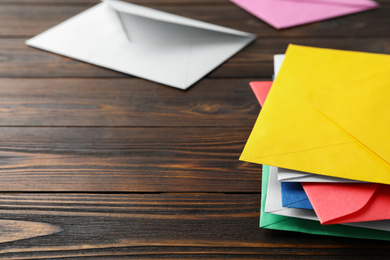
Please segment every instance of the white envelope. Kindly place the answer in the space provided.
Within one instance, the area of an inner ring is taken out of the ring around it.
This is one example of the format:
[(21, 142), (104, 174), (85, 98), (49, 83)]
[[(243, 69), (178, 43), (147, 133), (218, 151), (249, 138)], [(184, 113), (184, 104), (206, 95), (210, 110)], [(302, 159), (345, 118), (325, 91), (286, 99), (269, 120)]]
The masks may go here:
[(293, 216), (299, 218), (313, 220), (318, 220), (314, 210), (306, 209), (302, 209), (283, 207), (282, 205), (281, 184), (278, 180), (277, 176), (277, 172), (278, 168), (276, 167), (270, 166), (267, 193), (265, 207), (265, 212), (284, 216)]
[(275, 54), (274, 57), (274, 73), (275, 77), (276, 77), (281, 67), (285, 57), (285, 54)]
[[(300, 209), (283, 207), (282, 204), (281, 191), (281, 187), (280, 183), (277, 178), (277, 167), (270, 166), (269, 177), (265, 207), (265, 212), (283, 216), (293, 217), (310, 220), (319, 221), (314, 211), (309, 209)], [(382, 221), (363, 222), (343, 224), (344, 225), (374, 229), (388, 231), (390, 231), (390, 220), (380, 220)]]
[(352, 183), (362, 182), (356, 180), (346, 179), (315, 174), (298, 171), (292, 170), (289, 169), (276, 167), (277, 169), (277, 175), (278, 181), (289, 182), (338, 182), (349, 183), (354, 182)]
[(73, 58), (107, 68), (182, 89), (186, 89), (255, 39), (256, 35), (211, 24), (116, 0), (103, 0), (103, 2), (32, 38), (26, 41), (27, 45)]

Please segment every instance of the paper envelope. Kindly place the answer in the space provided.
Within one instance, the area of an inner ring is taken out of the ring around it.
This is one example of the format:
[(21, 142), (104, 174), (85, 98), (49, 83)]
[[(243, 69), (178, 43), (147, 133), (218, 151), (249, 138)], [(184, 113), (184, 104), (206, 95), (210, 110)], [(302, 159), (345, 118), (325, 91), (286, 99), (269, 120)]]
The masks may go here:
[[(282, 205), (281, 190), (281, 186), (279, 181), (277, 181), (277, 175), (275, 167), (271, 167), (268, 171), (266, 166), (262, 166), (267, 170), (265, 172), (263, 169), (263, 182), (268, 179), (266, 188), (263, 185), (262, 194), (266, 193), (266, 197), (263, 204), (264, 208), (263, 209), (265, 213), (271, 213), (277, 215), (298, 218), (317, 222), (320, 227), (321, 225), (318, 218), (313, 210), (307, 209), (302, 209), (283, 207)], [(390, 231), (390, 220), (382, 220), (378, 221), (374, 221), (353, 223), (347, 223), (341, 225), (366, 228), (385, 231)], [(332, 227), (336, 225), (322, 225), (325, 227)], [(390, 233), (387, 233), (388, 239), (390, 239)], [(260, 223), (262, 227), (262, 222), (260, 222)]]
[(111, 0), (104, 0), (103, 2), (28, 40), (25, 44), (38, 48), (125, 73), (150, 80), (181, 89), (186, 89), (255, 39), (255, 35), (174, 15), (129, 3)]
[[(338, 236), (346, 237), (372, 239), (385, 240), (390, 240), (390, 232), (384, 231), (366, 228), (361, 228), (367, 225), (371, 225), (368, 223), (359, 223), (362, 227), (357, 227), (346, 225), (321, 225), (318, 221), (303, 219), (285, 215), (285, 216), (268, 213), (265, 212), (265, 203), (268, 198), (268, 180), (270, 167), (263, 164), (262, 190), (261, 199), (261, 206), (260, 227), (279, 230), (293, 231), (314, 234)], [(383, 227), (389, 226), (390, 222), (386, 221), (377, 221), (376, 223), (378, 226), (380, 222)]]
[(266, 22), (272, 26), (278, 29), (286, 28), (318, 21), (368, 10), (379, 6), (376, 2), (369, 0), (260, 0), (231, 0), (231, 1), (250, 13)]
[(277, 170), (278, 174), (278, 180), (284, 182), (324, 182), (329, 183), (333, 182), (354, 183), (358, 183), (359, 181), (348, 179), (339, 178), (320, 175), (291, 170), (289, 169), (282, 168), (278, 168)]
[[(305, 209), (300, 209), (288, 207), (283, 207), (282, 202), (282, 192), (281, 183), (277, 179), (277, 171), (276, 167), (270, 167), (268, 178), (268, 185), (266, 190), (267, 192), (267, 198), (265, 202), (265, 209), (264, 207), (265, 212), (279, 215), (288, 216), (292, 216), (300, 218), (313, 220), (318, 221), (318, 218), (313, 210)], [(264, 174), (262, 178), (265, 178)], [(261, 191), (264, 192), (265, 190)]]
[(254, 82), (250, 82), (250, 85), (253, 91), (261, 106), (263, 106), (266, 98), (270, 89), (272, 85), (272, 81), (258, 81)]
[[(347, 179), (326, 176), (309, 173), (282, 168), (277, 168), (278, 178), (279, 181), (288, 182), (359, 182), (359, 181)], [(250, 85), (253, 91), (261, 106), (263, 106), (270, 89), (272, 85), (272, 81), (260, 81), (258, 82), (251, 82)], [(280, 68), (284, 59), (284, 55), (280, 54), (274, 56), (274, 67), (275, 75), (277, 75)], [(294, 202), (285, 202), (289, 203), (290, 207), (307, 208), (310, 203), (306, 197), (307, 201), (298, 202), (301, 200)], [(304, 193), (302, 186), (302, 190), (300, 190)], [(295, 196), (290, 198), (297, 197)]]
[(294, 182), (281, 182), (281, 186), (282, 204), (283, 207), (297, 208), (306, 209), (313, 209), (309, 199), (306, 194), (301, 184), (302, 183)]
[(274, 72), (275, 78), (279, 72), (280, 69), (283, 63), (285, 56), (285, 54), (275, 54), (273, 58), (274, 64)]
[(390, 93), (390, 55), (343, 51), (290, 45), (286, 53), (286, 57), (269, 93), (267, 100), (258, 118), (242, 154), (240, 159), (246, 161), (306, 172), (329, 176), (363, 181), (390, 184), (390, 119), (390, 104), (388, 100)]
[(368, 221), (373, 221), (386, 219), (390, 219), (390, 186), (388, 185), (372, 183), (358, 183), (354, 184), (334, 183), (301, 183), (312, 204), (317, 216), (322, 224), (329, 224), (348, 223)]
[[(277, 168), (278, 176), (278, 181), (289, 182), (343, 182), (358, 182), (358, 181), (346, 179), (332, 177), (308, 173), (281, 168)], [(258, 81), (256, 82), (251, 82), (250, 85), (253, 91), (261, 106), (263, 106), (270, 89), (272, 85), (272, 81)], [(306, 208), (311, 204), (306, 196), (307, 202), (299, 202), (299, 200), (294, 202), (287, 202), (291, 207)], [(279, 56), (279, 63), (275, 67), (276, 75), (282, 63), (284, 56)], [(301, 190), (304, 194), (303, 188), (301, 186)], [(296, 197), (291, 194), (291, 198)], [(284, 184), (287, 188), (288, 184)], [(289, 185), (295, 185), (294, 183)], [(291, 188), (294, 186), (290, 186)]]

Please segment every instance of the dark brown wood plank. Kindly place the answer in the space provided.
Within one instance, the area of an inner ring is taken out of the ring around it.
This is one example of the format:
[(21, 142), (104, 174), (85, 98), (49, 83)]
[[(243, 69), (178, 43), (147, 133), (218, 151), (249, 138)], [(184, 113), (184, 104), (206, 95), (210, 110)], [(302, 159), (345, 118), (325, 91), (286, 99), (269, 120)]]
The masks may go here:
[(260, 107), (248, 84), (251, 79), (229, 80), (203, 80), (187, 91), (180, 90), (150, 82), (145, 79), (123, 79), (4, 79), (0, 79), (0, 125), (5, 126), (142, 126), (252, 126), (258, 114)]
[(14, 128), (1, 127), (0, 135), (0, 191), (68, 191), (119, 192), (260, 192), (260, 166), (239, 161), (238, 159), (251, 130), (251, 128), (62, 128), (18, 127)]
[[(284, 53), (289, 43), (309, 46), (379, 53), (389, 53), (390, 47), (390, 40), (383, 38), (369, 37), (371, 38), (349, 38), (341, 40), (338, 38), (313, 38), (307, 39), (297, 38), (275, 39), (259, 39), (249, 46), (234, 56), (208, 75), (207, 78), (270, 78), (273, 73), (273, 54)], [(60, 77), (93, 77), (128, 78), (133, 76), (124, 74), (75, 60), (65, 57), (26, 46), (23, 42), (28, 38), (12, 38), (0, 40), (0, 77), (16, 77), (20, 78), (41, 77), (45, 78)]]
[[(146, 4), (148, 6), (172, 13), (199, 20), (258, 34), (261, 37), (322, 37), (326, 37), (383, 36), (388, 37), (390, 33), (388, 27), (390, 23), (390, 4), (383, 4), (380, 8), (360, 13), (297, 27), (286, 30), (276, 30), (267, 24), (231, 3), (226, 0), (226, 5), (180, 5), (174, 4), (170, 5), (152, 4)], [(0, 28), (0, 37), (11, 37), (20, 36), (31, 37), (83, 11), (93, 5), (89, 3), (85, 5), (63, 5), (59, 4), (51, 5), (41, 5), (29, 4), (25, 5), (11, 4), (2, 4), (0, 10), (0, 21), (2, 25)]]
[(115, 195), (93, 194), (0, 194), (1, 226), (8, 222), (8, 230), (2, 229), (2, 236), (9, 236), (20, 229), (19, 221), (28, 221), (28, 226), (44, 225), (51, 226), (52, 234), (24, 239), (18, 237), (11, 243), (0, 240), (0, 259), (127, 259), (131, 258), (144, 259), (387, 259), (390, 255), (387, 241), (363, 240), (311, 235), (262, 229), (258, 227), (260, 199), (259, 195), (221, 194), (121, 194)]

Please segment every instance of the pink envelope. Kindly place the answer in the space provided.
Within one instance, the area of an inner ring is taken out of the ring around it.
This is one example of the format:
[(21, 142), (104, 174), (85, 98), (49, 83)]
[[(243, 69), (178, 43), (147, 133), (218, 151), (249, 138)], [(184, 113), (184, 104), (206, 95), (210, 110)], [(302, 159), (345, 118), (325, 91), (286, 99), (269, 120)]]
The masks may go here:
[(390, 185), (379, 184), (375, 183), (301, 183), (315, 211), (317, 216), (322, 224), (333, 224), (372, 221), (390, 219)]
[(271, 87), (273, 82), (271, 81), (259, 81), (255, 82), (250, 82), (250, 85), (253, 91), (261, 106), (263, 106), (266, 98)]
[(369, 0), (231, 0), (232, 2), (276, 28), (281, 29), (314, 22), (350, 14), (360, 12), (378, 7), (376, 2)]

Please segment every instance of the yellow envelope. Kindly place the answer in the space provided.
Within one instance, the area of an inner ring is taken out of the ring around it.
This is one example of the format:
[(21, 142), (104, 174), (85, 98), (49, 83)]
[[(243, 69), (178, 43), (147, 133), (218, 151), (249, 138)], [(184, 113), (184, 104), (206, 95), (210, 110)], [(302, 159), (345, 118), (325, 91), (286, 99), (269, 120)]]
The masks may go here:
[(331, 176), (373, 182), (390, 184), (390, 55), (345, 51), (290, 45), (287, 50), (285, 59), (271, 89), (242, 154), (240, 159), (245, 161)]

